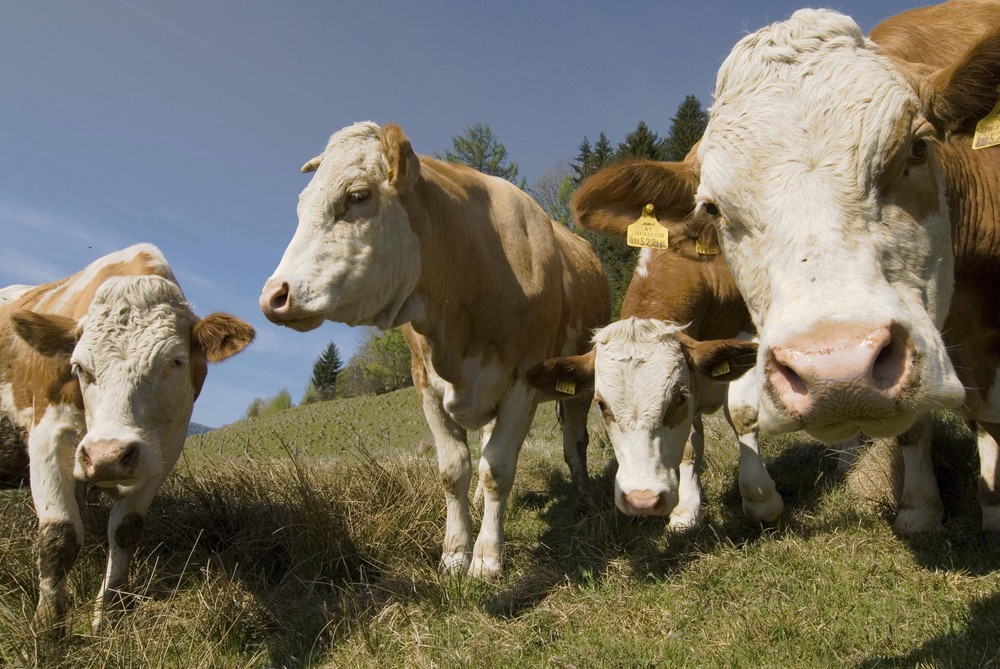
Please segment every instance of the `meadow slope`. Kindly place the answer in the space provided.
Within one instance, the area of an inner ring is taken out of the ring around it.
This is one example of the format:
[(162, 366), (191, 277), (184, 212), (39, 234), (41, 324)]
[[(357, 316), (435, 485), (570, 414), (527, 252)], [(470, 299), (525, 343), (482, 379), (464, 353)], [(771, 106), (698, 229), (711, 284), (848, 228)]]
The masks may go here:
[(184, 459), (156, 499), (136, 559), (128, 611), (108, 630), (94, 636), (88, 631), (89, 605), (103, 569), (105, 549), (100, 530), (109, 502), (91, 494), (86, 544), (71, 578), (74, 600), (69, 638), (54, 648), (37, 647), (29, 625), (36, 594), (33, 572), (34, 515), (26, 488), (0, 490), (0, 628), (0, 666), (125, 667), (748, 667), (1000, 667), (1000, 553), (982, 542), (968, 453), (972, 443), (960, 422), (942, 416), (937, 424), (940, 459), (948, 471), (946, 528), (933, 535), (904, 541), (890, 531), (891, 500), (883, 494), (849, 492), (825, 448), (799, 436), (764, 442), (765, 456), (787, 506), (777, 527), (761, 528), (743, 520), (735, 478), (737, 459), (730, 435), (716, 415), (707, 422), (704, 523), (685, 534), (670, 533), (662, 520), (626, 518), (612, 507), (613, 466), (609, 444), (595, 430), (589, 466), (598, 490), (599, 510), (577, 518), (551, 404), (541, 408), (525, 447), (509, 508), (506, 576), (486, 583), (439, 575), (436, 569), (445, 513), (429, 438), (412, 389), (377, 398), (332, 400), (190, 438)]

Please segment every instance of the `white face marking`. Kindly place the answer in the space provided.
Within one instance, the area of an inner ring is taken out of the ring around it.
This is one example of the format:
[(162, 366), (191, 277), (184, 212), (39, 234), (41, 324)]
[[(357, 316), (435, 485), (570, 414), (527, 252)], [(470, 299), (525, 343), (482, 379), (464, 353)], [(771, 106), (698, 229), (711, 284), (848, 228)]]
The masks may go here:
[(766, 28), (741, 40), (719, 71), (715, 102), (699, 152), (702, 179), (697, 194), (700, 215), (713, 218), (728, 262), (760, 334), (760, 379), (771, 349), (791, 340), (845, 327), (896, 325), (912, 345), (914, 369), (894, 415), (871, 418), (860, 408), (857, 420), (819, 425), (791, 416), (772, 392), (762, 392), (761, 427), (775, 432), (804, 427), (822, 438), (843, 439), (859, 429), (873, 433), (902, 431), (927, 408), (956, 405), (964, 395), (937, 331), (948, 311), (953, 273), (949, 216), (941, 173), (928, 140), (930, 127), (919, 115), (919, 100), (887, 60), (876, 52), (849, 18), (827, 11), (801, 10), (787, 22)]
[(693, 420), (698, 388), (680, 344), (674, 336), (681, 328), (658, 321), (629, 318), (609, 325), (595, 334), (595, 393), (619, 466), (616, 478), (616, 503), (623, 512), (630, 512), (624, 505), (623, 496), (636, 491), (648, 491), (662, 495), (668, 501), (657, 509), (658, 513), (669, 514), (678, 500), (678, 471)]
[(315, 175), (300, 195), (298, 209), (299, 225), (279, 265), (267, 284), (288, 283), (293, 319), (289, 324), (300, 329), (313, 329), (325, 319), (356, 325), (373, 325), (385, 329), (400, 324), (397, 320), (420, 275), (420, 248), (399, 195), (389, 183), (388, 164), (382, 150), (379, 127), (372, 123), (359, 123), (339, 131), (331, 137)]
[(166, 466), (165, 450), (175, 449), (177, 440), (183, 438), (193, 406), (194, 391), (191, 367), (191, 331), (195, 318), (176, 285), (158, 276), (113, 278), (104, 283), (90, 306), (81, 337), (72, 356), (72, 364), (82, 388), (88, 431), (78, 450), (75, 475), (85, 477), (79, 455), (82, 448), (99, 449), (105, 444), (134, 443), (139, 447), (138, 463), (132, 476), (126, 480), (105, 482), (109, 484), (131, 485), (161, 474)]

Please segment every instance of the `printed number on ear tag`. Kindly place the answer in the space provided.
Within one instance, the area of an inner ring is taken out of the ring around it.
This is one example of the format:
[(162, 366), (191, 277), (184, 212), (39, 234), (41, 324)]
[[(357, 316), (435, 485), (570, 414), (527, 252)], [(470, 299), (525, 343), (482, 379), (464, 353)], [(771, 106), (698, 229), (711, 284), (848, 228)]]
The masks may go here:
[(711, 377), (718, 377), (727, 374), (732, 370), (728, 361), (725, 361), (712, 368), (711, 373)]
[(647, 204), (639, 218), (627, 228), (626, 242), (630, 246), (644, 248), (668, 248), (668, 230), (659, 223), (654, 214), (654, 208), (652, 204)]
[(576, 391), (575, 387), (575, 383), (571, 381), (560, 381), (556, 383), (555, 388), (558, 392), (570, 395), (574, 395)]

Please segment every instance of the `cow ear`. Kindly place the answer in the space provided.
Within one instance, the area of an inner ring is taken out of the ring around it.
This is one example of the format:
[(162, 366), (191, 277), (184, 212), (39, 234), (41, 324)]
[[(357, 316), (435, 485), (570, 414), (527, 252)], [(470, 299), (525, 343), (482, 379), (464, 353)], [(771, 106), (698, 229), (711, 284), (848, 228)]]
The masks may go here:
[(547, 395), (562, 399), (577, 397), (593, 391), (594, 385), (594, 366), (595, 352), (592, 350), (583, 355), (550, 358), (530, 368), (526, 374), (526, 380), (531, 386)]
[(382, 148), (389, 164), (389, 171), (388, 180), (398, 193), (406, 192), (415, 186), (419, 177), (420, 169), (420, 162), (412, 147), (410, 142), (400, 127), (394, 124), (388, 124), (382, 130)]
[(28, 345), (44, 356), (49, 357), (67, 356), (71, 355), (79, 338), (80, 330), (78, 323), (74, 319), (58, 315), (48, 315), (38, 314), (28, 310), (18, 310), (11, 317), (16, 332)]
[(198, 321), (193, 328), (193, 339), (198, 348), (203, 352), (209, 362), (220, 362), (240, 352), (252, 342), (255, 336), (255, 330), (248, 324), (240, 319), (225, 313), (213, 313)]
[(687, 353), (692, 366), (704, 379), (715, 382), (730, 382), (736, 380), (755, 366), (758, 346), (756, 342), (740, 339), (726, 339), (698, 342), (688, 338), (680, 339)]
[(958, 63), (918, 82), (916, 88), (926, 107), (929, 120), (941, 131), (948, 134), (958, 133), (965, 134), (971, 133), (976, 123), (990, 113), (997, 100), (997, 86), (1000, 82), (1000, 31), (983, 39)]
[(308, 161), (300, 168), (302, 173), (308, 173), (315, 172), (318, 168), (322, 161), (322, 154), (313, 158)]
[(644, 159), (616, 163), (602, 169), (585, 179), (571, 199), (570, 206), (575, 221), (583, 227), (620, 238), (625, 238), (628, 226), (635, 222), (647, 204), (653, 204), (657, 218), (673, 233), (681, 226), (695, 207), (695, 194), (700, 172), (692, 153), (682, 162), (661, 162)]

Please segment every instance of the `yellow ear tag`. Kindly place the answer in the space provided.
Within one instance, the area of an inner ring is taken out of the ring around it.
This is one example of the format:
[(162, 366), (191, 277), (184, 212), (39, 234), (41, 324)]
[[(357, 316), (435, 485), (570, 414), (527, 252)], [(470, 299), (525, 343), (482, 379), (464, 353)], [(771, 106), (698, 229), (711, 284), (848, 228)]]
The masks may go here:
[(695, 247), (696, 252), (701, 255), (716, 255), (720, 253), (719, 247), (715, 244), (710, 245), (705, 243), (701, 239), (696, 240)]
[[(973, 149), (982, 149), (1000, 144), (1000, 97), (999, 97), (993, 108), (986, 116), (977, 123), (972, 145)], [(996, 89), (1000, 94), (1000, 85)]]
[(626, 239), (628, 246), (650, 248), (668, 248), (668, 230), (660, 224), (655, 217), (653, 204), (646, 204), (640, 218), (628, 226)]
[(555, 389), (559, 392), (564, 394), (571, 395), (575, 394), (575, 383), (571, 381), (558, 381), (555, 385)]
[(728, 361), (725, 361), (712, 368), (710, 373), (713, 378), (721, 376), (729, 373), (732, 370)]

